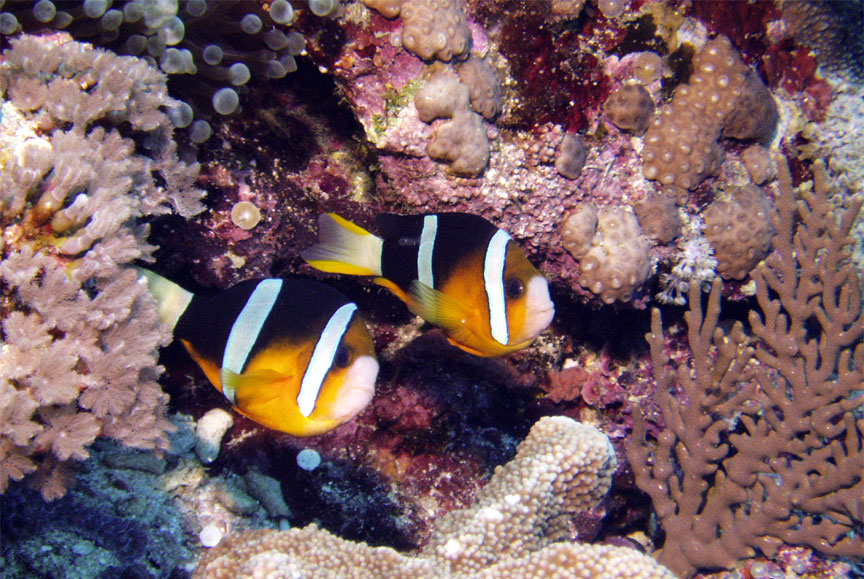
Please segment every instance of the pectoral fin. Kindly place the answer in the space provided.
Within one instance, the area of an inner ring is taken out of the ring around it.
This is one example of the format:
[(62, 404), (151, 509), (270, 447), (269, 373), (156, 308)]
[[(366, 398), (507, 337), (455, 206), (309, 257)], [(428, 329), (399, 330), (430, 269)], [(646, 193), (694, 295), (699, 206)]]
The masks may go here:
[(239, 374), (223, 368), (221, 372), (222, 377), (223, 393), (241, 411), (254, 413), (254, 408), (259, 407), (275, 400), (281, 395), (286, 395), (286, 387), (285, 382), (292, 376), (270, 370), (261, 370), (249, 373)]
[(464, 349), (464, 343), (470, 343), (471, 332), (468, 327), (470, 312), (461, 303), (449, 296), (414, 279), (409, 287), (408, 298), (406, 302), (410, 311), (445, 330), (450, 341), (459, 347)]

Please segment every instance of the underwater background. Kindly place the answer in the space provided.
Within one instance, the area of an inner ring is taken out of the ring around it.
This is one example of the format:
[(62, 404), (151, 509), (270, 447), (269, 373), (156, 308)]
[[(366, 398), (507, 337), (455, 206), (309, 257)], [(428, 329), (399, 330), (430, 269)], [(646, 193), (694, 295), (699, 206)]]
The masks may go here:
[[(0, 0), (0, 494), (0, 577), (207, 577), (864, 577), (864, 196), (864, 5), (858, 0), (84, 0)], [(367, 324), (380, 366), (375, 397), (358, 417), (324, 434), (303, 439), (269, 429), (235, 411), (163, 323), (136, 266), (150, 269), (200, 296), (214, 295), (247, 279), (300, 277), (323, 282), (354, 301)], [(310, 267), (299, 255), (315, 243), (320, 215), (331, 211), (374, 233), (378, 214), (472, 213), (506, 232), (548, 281), (556, 318), (528, 347), (504, 357), (479, 357), (459, 349), (372, 278), (327, 274)]]

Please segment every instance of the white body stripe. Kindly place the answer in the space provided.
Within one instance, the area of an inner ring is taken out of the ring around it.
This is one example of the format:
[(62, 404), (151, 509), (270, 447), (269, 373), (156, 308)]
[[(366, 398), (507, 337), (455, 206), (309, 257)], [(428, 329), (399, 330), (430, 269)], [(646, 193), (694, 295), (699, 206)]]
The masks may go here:
[(424, 220), (418, 252), (417, 261), (418, 280), (429, 287), (434, 289), (434, 282), (432, 265), (434, 245), (437, 233), (437, 215), (426, 215)]
[(303, 377), (297, 399), (298, 406), (302, 415), (307, 417), (313, 412), (321, 388), (327, 373), (331, 367), (338, 347), (357, 307), (354, 303), (347, 303), (339, 308), (328, 321), (315, 347)]
[(282, 285), (282, 279), (265, 279), (258, 284), (232, 326), (223, 356), (222, 365), (222, 383), (223, 393), (231, 402), (235, 404), (235, 390), (228, 385), (224, 372), (227, 370), (236, 374), (242, 373), (243, 368), (263, 326), (280, 292)]
[(502, 345), (506, 345), (509, 340), (506, 311), (505, 293), (503, 280), (506, 256), (506, 247), (511, 238), (505, 231), (498, 230), (491, 239), (487, 248), (484, 265), (484, 281), (489, 307), (489, 315), (492, 337)]

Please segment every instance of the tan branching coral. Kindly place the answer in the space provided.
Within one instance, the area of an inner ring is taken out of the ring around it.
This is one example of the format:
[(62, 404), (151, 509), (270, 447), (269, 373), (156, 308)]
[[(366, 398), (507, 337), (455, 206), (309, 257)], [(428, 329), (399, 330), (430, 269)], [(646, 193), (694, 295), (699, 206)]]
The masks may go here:
[[(156, 381), (160, 373), (155, 350), (167, 341), (151, 297), (133, 270), (124, 266), (137, 259), (149, 259), (154, 248), (146, 243), (147, 229), (133, 221), (138, 216), (176, 210), (186, 216), (200, 209), (201, 192), (192, 186), (198, 169), (176, 160), (171, 124), (164, 110), (178, 104), (167, 95), (164, 76), (141, 59), (122, 57), (59, 37), (44, 39), (24, 36), (14, 40), (0, 65), (0, 93), (7, 86), (9, 101), (3, 101), (0, 128), (0, 221), (0, 310), (3, 314), (0, 355), (0, 493), (13, 481), (29, 476), (47, 500), (62, 497), (70, 478), (69, 462), (88, 457), (87, 446), (99, 436), (110, 436), (136, 448), (165, 449), (170, 425), (165, 418), (167, 398)], [(143, 153), (132, 139), (123, 137), (114, 126), (122, 124), (146, 140), (150, 148)]]
[(686, 319), (693, 364), (668, 369), (659, 312), (655, 310), (648, 339), (657, 380), (657, 395), (667, 426), (654, 447), (644, 441), (645, 429), (637, 408), (634, 414), (634, 436), (627, 454), (639, 487), (650, 495), (666, 536), (659, 560), (681, 576), (689, 576), (700, 568), (726, 568), (759, 552), (771, 558), (782, 544), (807, 546), (830, 556), (860, 557), (864, 549), (864, 420), (861, 413), (864, 402), (864, 314), (861, 273), (849, 261), (850, 230), (863, 202), (860, 196), (851, 200), (846, 211), (836, 216), (830, 201), (831, 189), (823, 163), (815, 164), (815, 192), (797, 201), (787, 165), (780, 165), (774, 253), (753, 272), (759, 309), (749, 312), (750, 337), (739, 322), (728, 333), (719, 326), (721, 283), (715, 279), (706, 310), (702, 310), (699, 287), (691, 285)]
[(239, 577), (380, 578), (415, 579), (484, 577), (505, 579), (555, 577), (578, 568), (582, 578), (672, 579), (672, 575), (649, 557), (628, 548), (569, 543), (568, 517), (598, 504), (608, 490), (617, 462), (608, 438), (598, 430), (565, 417), (546, 417), (537, 422), (511, 462), (499, 468), (471, 508), (450, 512), (435, 525), (432, 541), (417, 554), (407, 555), (386, 547), (374, 547), (343, 540), (313, 526), (287, 531), (252, 531), (228, 538), (205, 555), (193, 577), (215, 579)]

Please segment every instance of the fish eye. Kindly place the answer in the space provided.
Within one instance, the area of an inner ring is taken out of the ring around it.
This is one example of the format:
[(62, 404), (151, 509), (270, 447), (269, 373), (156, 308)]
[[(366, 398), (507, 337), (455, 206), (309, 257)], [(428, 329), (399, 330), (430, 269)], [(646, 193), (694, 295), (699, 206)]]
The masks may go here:
[(511, 278), (506, 281), (505, 290), (508, 297), (512, 299), (517, 299), (521, 297), (524, 293), (525, 288), (523, 283), (520, 279), (516, 278)]
[(345, 368), (349, 366), (351, 361), (351, 352), (349, 348), (344, 345), (340, 345), (337, 349), (334, 356), (333, 363), (336, 367)]

